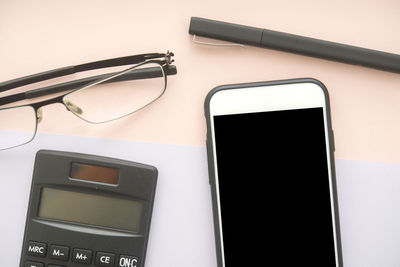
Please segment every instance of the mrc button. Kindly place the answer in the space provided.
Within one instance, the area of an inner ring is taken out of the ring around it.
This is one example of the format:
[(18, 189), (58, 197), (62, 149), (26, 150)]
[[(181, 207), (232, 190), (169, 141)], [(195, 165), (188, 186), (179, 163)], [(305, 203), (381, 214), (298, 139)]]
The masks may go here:
[(136, 257), (124, 255), (121, 255), (119, 259), (118, 266), (119, 267), (137, 267), (138, 263), (138, 258)]
[(27, 252), (28, 255), (38, 257), (44, 257), (46, 256), (47, 246), (45, 243), (41, 243), (33, 241), (29, 241), (28, 243)]

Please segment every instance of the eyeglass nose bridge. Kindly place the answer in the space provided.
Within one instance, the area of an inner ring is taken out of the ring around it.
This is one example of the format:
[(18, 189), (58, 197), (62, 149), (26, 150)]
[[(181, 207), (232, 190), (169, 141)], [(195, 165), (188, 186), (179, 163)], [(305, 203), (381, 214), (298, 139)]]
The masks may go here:
[(67, 110), (79, 115), (83, 114), (83, 109), (69, 100), (68, 99), (64, 100), (64, 96), (60, 96), (55, 98), (46, 100), (42, 102), (36, 103), (31, 104), (31, 105), (34, 109), (36, 113), (37, 120), (37, 124), (39, 124), (43, 119), (43, 112), (42, 108), (45, 106), (58, 103), (63, 105)]
[[(37, 122), (38, 125), (43, 119), (43, 109), (41, 109), (45, 106), (57, 103), (64, 105), (62, 106), (67, 106), (63, 103), (62, 98), (62, 96), (47, 100), (40, 102), (31, 104), (35, 111)], [(67, 108), (68, 110), (68, 107)]]

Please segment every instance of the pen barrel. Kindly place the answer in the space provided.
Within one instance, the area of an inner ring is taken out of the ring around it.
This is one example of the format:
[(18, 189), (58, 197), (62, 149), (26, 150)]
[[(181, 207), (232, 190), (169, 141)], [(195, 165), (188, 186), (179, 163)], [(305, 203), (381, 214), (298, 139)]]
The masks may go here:
[(195, 35), (227, 41), (241, 44), (250, 45), (278, 50), (288, 52), (325, 59), (334, 61), (363, 66), (396, 73), (400, 73), (400, 55), (338, 43), (327, 41), (296, 35), (275, 31), (253, 27), (213, 20), (196, 17), (192, 17), (190, 22), (189, 33)]
[(193, 35), (216, 39), (235, 43), (251, 45), (260, 46), (260, 43), (263, 29), (241, 25), (235, 24), (212, 20), (196, 17), (192, 17), (190, 22), (189, 33)]
[(280, 32), (268, 30), (264, 29), (261, 40), (261, 47), (269, 48), (282, 51), (315, 57), (330, 60), (357, 65), (398, 73), (400, 73), (400, 55), (369, 49), (348, 45), (327, 41), (306, 37)]

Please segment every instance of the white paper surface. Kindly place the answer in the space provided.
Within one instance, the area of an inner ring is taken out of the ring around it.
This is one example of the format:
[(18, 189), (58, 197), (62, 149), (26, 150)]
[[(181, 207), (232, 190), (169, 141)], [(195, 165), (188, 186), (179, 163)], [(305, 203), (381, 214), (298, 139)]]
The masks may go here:
[(396, 267), (400, 266), (400, 165), (379, 163), (340, 160), (336, 160), (336, 165), (340, 210), (342, 241), (345, 267)]
[[(159, 171), (159, 176), (146, 261), (146, 267), (216, 267), (211, 199), (208, 181), (206, 152), (204, 148), (92, 138), (41, 134), (30, 144), (10, 150), (0, 152), (0, 210), (2, 214), (0, 224), (0, 266), (9, 267), (18, 266), (20, 257), (35, 154), (40, 149), (49, 149), (92, 154), (139, 162), (156, 166)], [(400, 165), (340, 160), (336, 160), (344, 265), (348, 267), (400, 267)]]

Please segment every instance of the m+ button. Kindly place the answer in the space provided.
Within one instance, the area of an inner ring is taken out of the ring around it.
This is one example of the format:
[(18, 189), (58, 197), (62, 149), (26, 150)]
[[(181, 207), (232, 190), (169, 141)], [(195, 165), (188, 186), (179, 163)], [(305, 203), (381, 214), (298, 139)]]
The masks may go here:
[(80, 249), (74, 248), (72, 256), (72, 261), (77, 263), (86, 264), (90, 264), (92, 260), (92, 251), (83, 249)]

